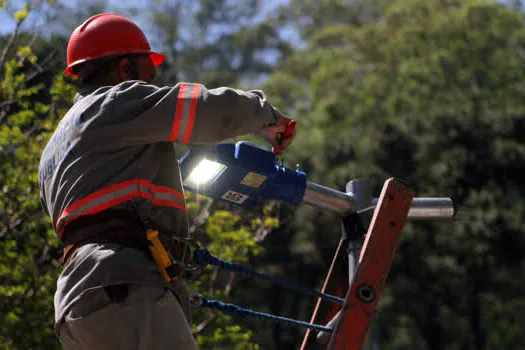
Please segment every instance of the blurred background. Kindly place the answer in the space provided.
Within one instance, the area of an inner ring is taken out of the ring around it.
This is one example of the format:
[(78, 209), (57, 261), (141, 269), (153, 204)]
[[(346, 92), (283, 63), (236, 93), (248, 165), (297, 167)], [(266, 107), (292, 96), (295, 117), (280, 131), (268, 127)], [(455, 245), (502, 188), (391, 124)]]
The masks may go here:
[[(76, 82), (62, 75), (68, 38), (73, 29), (93, 14), (104, 11), (118, 12), (136, 21), (146, 33), (154, 49), (168, 56), (158, 72), (158, 85), (173, 85), (180, 81), (198, 81), (209, 87), (263, 88), (272, 104), (298, 121), (296, 142), (284, 153), (285, 165), (294, 168), (298, 163), (311, 181), (343, 191), (349, 179), (367, 179), (377, 197), (383, 183), (390, 175), (401, 179), (414, 189), (419, 197), (453, 197), (459, 208), (455, 220), (407, 223), (379, 305), (373, 335), (380, 350), (417, 349), (425, 350), (524, 349), (525, 340), (525, 71), (525, 16), (521, 1), (453, 0), (227, 0), (116, 1), (62, 0), (32, 1), (0, 0), (0, 349), (60, 349), (53, 332), (53, 295), (60, 266), (61, 247), (39, 203), (37, 175), (39, 157), (56, 124), (72, 104)], [(341, 235), (340, 217), (311, 207), (295, 207), (272, 201), (253, 209), (238, 208), (187, 193), (191, 227), (198, 240), (222, 259), (248, 264), (259, 271), (318, 289), (322, 286)], [(305, 332), (293, 327), (203, 310), (195, 312), (194, 333), (202, 349), (298, 349)], [(308, 321), (313, 313), (316, 299), (227, 272), (210, 269), (190, 287), (216, 299), (261, 311)], [(254, 137), (228, 141), (249, 140), (268, 147)], [(176, 146), (182, 156), (186, 149)]]

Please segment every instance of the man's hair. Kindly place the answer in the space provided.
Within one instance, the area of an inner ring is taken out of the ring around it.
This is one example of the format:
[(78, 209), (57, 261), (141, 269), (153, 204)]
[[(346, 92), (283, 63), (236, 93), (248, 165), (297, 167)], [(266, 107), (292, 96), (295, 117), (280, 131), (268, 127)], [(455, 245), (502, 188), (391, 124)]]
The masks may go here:
[(105, 85), (109, 82), (108, 79), (109, 73), (116, 69), (121, 59), (125, 58), (129, 58), (132, 79), (138, 79), (138, 72), (137, 65), (134, 59), (139, 55), (133, 54), (126, 54), (128, 55), (111, 56), (100, 58), (86, 62), (74, 68), (74, 73), (79, 75), (79, 86), (80, 88), (88, 86), (100, 86)]

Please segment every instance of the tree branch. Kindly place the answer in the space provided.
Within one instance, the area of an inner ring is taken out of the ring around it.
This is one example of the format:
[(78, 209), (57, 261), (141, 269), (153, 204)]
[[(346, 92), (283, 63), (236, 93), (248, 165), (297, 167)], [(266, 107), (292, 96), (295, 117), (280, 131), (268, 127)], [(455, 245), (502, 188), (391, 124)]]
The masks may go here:
[(0, 58), (0, 67), (3, 67), (8, 54), (8, 53), (13, 46), (17, 37), (18, 37), (19, 32), (22, 22), (23, 24), (23, 19), (22, 21), (18, 22), (12, 35), (2, 53), (2, 55)]
[(190, 228), (190, 234), (192, 234), (196, 231), (198, 227), (203, 226), (206, 221), (209, 215), (209, 210), (211, 206), (213, 203), (213, 199), (209, 198), (206, 203), (201, 210), (198, 216), (194, 218), (193, 223), (193, 224)]
[(208, 318), (202, 322), (192, 330), (192, 334), (196, 334), (202, 331), (216, 318), (216, 314), (214, 312), (210, 312)]

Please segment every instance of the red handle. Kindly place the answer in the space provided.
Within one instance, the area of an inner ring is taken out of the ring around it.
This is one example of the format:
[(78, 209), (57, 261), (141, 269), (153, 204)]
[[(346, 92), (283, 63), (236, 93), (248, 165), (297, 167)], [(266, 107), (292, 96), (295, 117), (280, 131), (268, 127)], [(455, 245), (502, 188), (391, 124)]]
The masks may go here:
[(289, 137), (292, 133), (297, 123), (295, 120), (291, 120), (287, 125), (283, 134), (283, 137)]
[[(283, 133), (282, 134), (281, 140), (284, 138), (291, 136), (292, 133), (297, 123), (295, 120), (290, 120), (292, 121), (289, 121)], [(283, 151), (282, 148), (278, 147), (274, 147), (274, 154), (279, 155), (281, 155)]]

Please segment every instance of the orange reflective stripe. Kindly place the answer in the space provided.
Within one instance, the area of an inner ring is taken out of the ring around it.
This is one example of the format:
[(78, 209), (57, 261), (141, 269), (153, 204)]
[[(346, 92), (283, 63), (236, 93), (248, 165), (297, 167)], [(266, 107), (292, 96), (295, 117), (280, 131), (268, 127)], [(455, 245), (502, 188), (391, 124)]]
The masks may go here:
[(174, 116), (174, 120), (169, 141), (171, 142), (176, 141), (183, 143), (188, 143), (192, 134), (198, 99), (201, 87), (201, 84), (180, 83), (180, 86), (177, 98), (176, 108)]
[(167, 187), (155, 185), (143, 179), (134, 179), (110, 186), (95, 192), (77, 201), (66, 208), (61, 214), (57, 222), (57, 227), (60, 238), (66, 225), (73, 220), (81, 216), (90, 215), (100, 212), (109, 208), (131, 200), (138, 197), (149, 199), (155, 205), (160, 206), (171, 207), (186, 211), (184, 194)]
[(195, 117), (198, 98), (200, 90), (200, 84), (194, 84), (193, 89), (191, 104), (191, 106), (188, 117), (188, 123), (183, 141), (182, 142), (182, 143), (187, 144), (189, 141), (192, 133), (194, 122)]
[(184, 97), (186, 93), (188, 83), (180, 83), (179, 91), (178, 94), (177, 101), (171, 133), (169, 140), (171, 142), (175, 141), (177, 137), (179, 131), (180, 125), (182, 119), (182, 115), (184, 103)]

